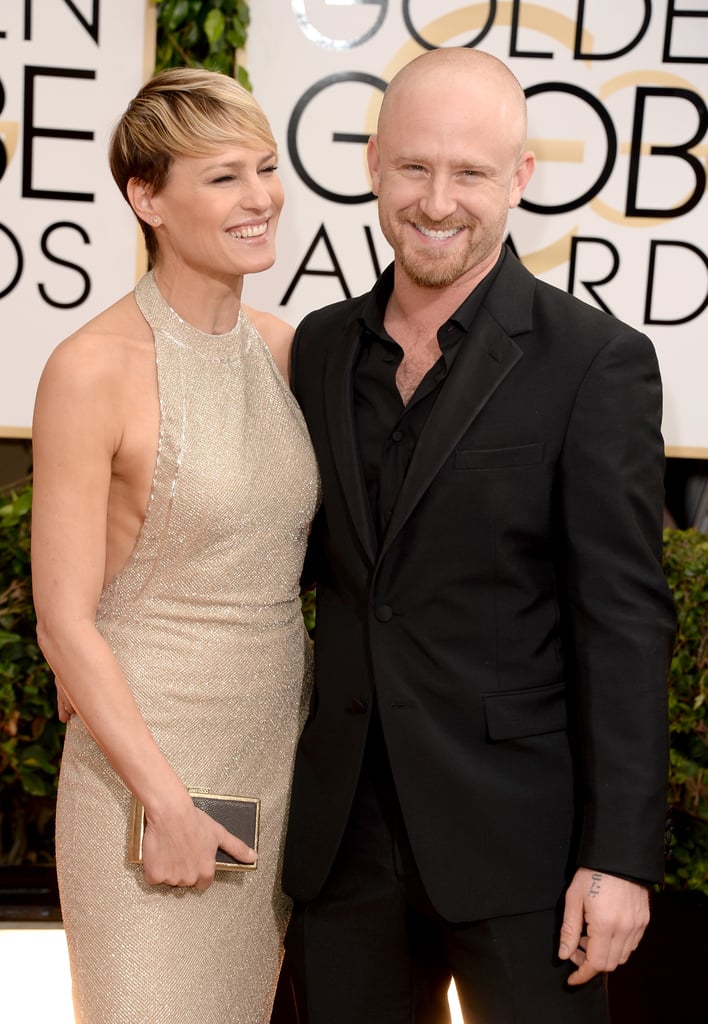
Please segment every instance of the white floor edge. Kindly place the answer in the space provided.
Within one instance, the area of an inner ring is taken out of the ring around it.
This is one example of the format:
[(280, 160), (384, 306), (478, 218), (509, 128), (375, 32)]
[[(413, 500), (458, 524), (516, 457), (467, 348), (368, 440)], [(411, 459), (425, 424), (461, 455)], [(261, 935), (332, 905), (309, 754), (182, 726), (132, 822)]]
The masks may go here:
[[(71, 1000), (69, 968), (64, 930), (60, 924), (13, 923), (0, 923), (0, 987), (3, 994), (3, 1024), (74, 1024)], [(450, 994), (452, 1024), (463, 1024), (453, 985)]]

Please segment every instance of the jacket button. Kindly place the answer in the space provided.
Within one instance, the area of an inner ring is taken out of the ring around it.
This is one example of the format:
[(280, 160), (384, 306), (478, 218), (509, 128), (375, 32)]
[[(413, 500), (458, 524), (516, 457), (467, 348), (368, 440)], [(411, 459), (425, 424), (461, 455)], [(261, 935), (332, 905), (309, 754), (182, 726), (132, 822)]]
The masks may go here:
[(389, 605), (383, 604), (375, 607), (375, 616), (377, 620), (383, 623), (391, 621), (393, 614), (392, 608)]

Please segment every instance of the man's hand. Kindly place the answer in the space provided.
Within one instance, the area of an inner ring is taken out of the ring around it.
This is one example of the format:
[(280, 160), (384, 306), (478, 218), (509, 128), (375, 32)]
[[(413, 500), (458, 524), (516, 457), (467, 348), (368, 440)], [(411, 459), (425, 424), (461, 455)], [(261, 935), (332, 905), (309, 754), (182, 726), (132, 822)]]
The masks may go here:
[(74, 708), (63, 687), (59, 679), (55, 676), (55, 684), (57, 695), (57, 705), (59, 718), (61, 722), (66, 723), (74, 712)]
[(649, 895), (646, 887), (610, 874), (579, 867), (566, 894), (564, 918), (560, 933), (559, 959), (572, 961), (578, 969), (568, 977), (569, 985), (583, 984), (599, 973), (611, 971), (626, 961), (637, 946), (649, 921)]

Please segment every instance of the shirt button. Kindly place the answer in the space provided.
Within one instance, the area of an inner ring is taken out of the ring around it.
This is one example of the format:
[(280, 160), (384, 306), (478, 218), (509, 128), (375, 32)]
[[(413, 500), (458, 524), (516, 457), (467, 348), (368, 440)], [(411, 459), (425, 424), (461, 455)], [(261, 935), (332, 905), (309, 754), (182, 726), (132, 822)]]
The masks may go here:
[(398, 442), (402, 440), (403, 435), (400, 430), (396, 430), (392, 433), (391, 438), (394, 442)]
[(384, 604), (376, 607), (375, 612), (375, 616), (377, 620), (383, 623), (391, 621), (393, 614), (392, 608), (388, 605)]

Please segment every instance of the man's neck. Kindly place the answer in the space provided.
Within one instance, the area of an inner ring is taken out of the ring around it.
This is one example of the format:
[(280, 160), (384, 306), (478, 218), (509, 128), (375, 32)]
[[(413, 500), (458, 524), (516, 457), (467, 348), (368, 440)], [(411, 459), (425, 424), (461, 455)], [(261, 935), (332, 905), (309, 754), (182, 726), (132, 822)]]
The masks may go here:
[(394, 272), (394, 286), (387, 306), (386, 320), (398, 323), (405, 322), (412, 333), (420, 334), (437, 333), (438, 328), (449, 319), (495, 265), (498, 257), (498, 252), (493, 259), (474, 272), (465, 275), (449, 286), (441, 288), (424, 287), (413, 282), (396, 264)]

